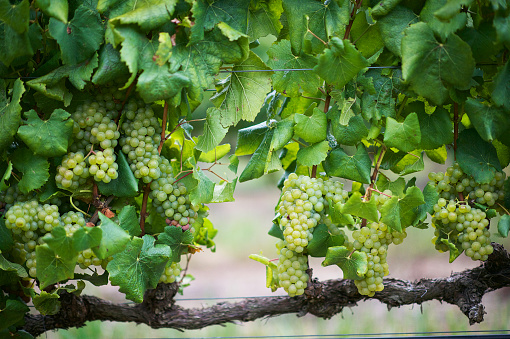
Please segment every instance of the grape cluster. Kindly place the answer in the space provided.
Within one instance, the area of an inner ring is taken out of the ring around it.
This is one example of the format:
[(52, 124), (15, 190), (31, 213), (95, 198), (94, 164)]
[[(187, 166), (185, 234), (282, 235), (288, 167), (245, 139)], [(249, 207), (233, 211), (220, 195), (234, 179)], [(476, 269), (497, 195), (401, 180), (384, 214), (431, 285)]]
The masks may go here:
[(428, 176), (430, 180), (429, 183), (435, 186), (441, 198), (448, 200), (453, 200), (461, 198), (460, 200), (470, 200), (474, 199), (476, 203), (489, 206), (493, 206), (498, 202), (502, 201), (504, 197), (504, 182), (506, 175), (504, 172), (496, 172), (494, 178), (490, 183), (484, 184), (477, 183), (474, 179), (463, 172), (458, 163), (454, 163), (452, 166), (448, 167), (445, 173), (439, 172), (437, 173), (431, 172)]
[(55, 178), (56, 182), (65, 188), (68, 188), (72, 190), (76, 190), (87, 181), (87, 179), (90, 175), (88, 166), (87, 166), (83, 152), (80, 151), (75, 153), (71, 152), (64, 156), (61, 163), (57, 168), (57, 174)]
[(118, 166), (116, 162), (116, 156), (114, 152), (113, 148), (108, 148), (103, 151), (99, 151), (94, 154), (90, 155), (88, 159), (90, 166), (89, 170), (90, 174), (94, 176), (94, 180), (99, 181), (103, 181), (104, 183), (108, 183), (112, 180), (118, 178)]
[(389, 268), (386, 260), (388, 247), (392, 243), (397, 245), (402, 243), (403, 239), (407, 236), (405, 229), (403, 232), (391, 231), (386, 224), (374, 222), (358, 230), (354, 231), (352, 234), (355, 240), (353, 244), (354, 249), (366, 253), (368, 261), (367, 267), (368, 269), (363, 279), (354, 281), (360, 294), (370, 296), (374, 296), (376, 291), (382, 291), (384, 288), (383, 281), (383, 277), (389, 274)]
[(164, 283), (171, 283), (175, 282), (181, 273), (182, 270), (180, 264), (177, 262), (171, 262), (169, 261), (166, 265), (165, 269), (162, 274), (160, 278), (159, 282)]
[(6, 215), (5, 225), (13, 233), (15, 241), (15, 247), (13, 254), (18, 260), (20, 264), (26, 263), (30, 277), (36, 277), (36, 257), (35, 250), (36, 246), (42, 242), (42, 236), (61, 224), (60, 215), (58, 211), (58, 206), (49, 204), (41, 205), (35, 200), (31, 200), (26, 202), (16, 202), (12, 207), (7, 210)]
[(136, 178), (141, 178), (145, 184), (160, 177), (162, 173), (160, 167), (162, 160), (158, 152), (158, 148), (161, 138), (161, 128), (150, 105), (146, 105), (141, 101), (131, 100), (126, 106), (124, 111), (126, 119), (122, 125), (122, 129), (124, 136), (120, 139), (120, 143), (122, 150), (127, 156), (131, 168)]
[(298, 253), (287, 248), (287, 244), (286, 241), (279, 241), (276, 246), (278, 250), (277, 252), (279, 256), (277, 265), (278, 271), (278, 276), (279, 284), (291, 297), (303, 294), (309, 280), (309, 276), (306, 272), (308, 268), (308, 259), (306, 255), (302, 253)]
[(15, 202), (24, 202), (35, 198), (37, 194), (33, 193), (25, 194), (20, 191), (17, 185), (12, 185), (4, 191), (0, 191), (0, 202), (1, 206), (5, 211), (9, 209)]

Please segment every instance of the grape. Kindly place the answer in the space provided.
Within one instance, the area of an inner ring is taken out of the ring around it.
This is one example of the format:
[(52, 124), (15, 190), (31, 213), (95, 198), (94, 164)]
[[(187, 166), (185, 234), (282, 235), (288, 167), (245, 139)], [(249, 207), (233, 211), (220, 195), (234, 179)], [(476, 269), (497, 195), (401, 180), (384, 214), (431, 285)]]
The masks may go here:
[(277, 246), (279, 257), (277, 265), (279, 284), (291, 297), (303, 294), (309, 280), (309, 276), (306, 272), (308, 268), (308, 260), (306, 255), (289, 250), (285, 241), (278, 241)]
[(165, 269), (162, 274), (160, 278), (159, 282), (166, 283), (174, 283), (181, 273), (182, 270), (180, 264), (177, 262), (171, 262), (169, 261), (166, 265)]
[(80, 151), (75, 153), (71, 152), (64, 156), (61, 163), (57, 168), (57, 174), (55, 177), (56, 182), (66, 189), (75, 190), (86, 183), (87, 179), (90, 175), (88, 166), (84, 160), (84, 153)]

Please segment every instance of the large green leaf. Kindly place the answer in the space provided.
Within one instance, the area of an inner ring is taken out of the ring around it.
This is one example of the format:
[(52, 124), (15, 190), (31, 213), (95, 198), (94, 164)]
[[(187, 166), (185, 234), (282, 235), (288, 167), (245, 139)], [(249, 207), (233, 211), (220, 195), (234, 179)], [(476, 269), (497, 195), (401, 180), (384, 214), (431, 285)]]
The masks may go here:
[(239, 181), (242, 182), (261, 177), (265, 173), (268, 160), (270, 159), (272, 151), (270, 152), (271, 141), (274, 133), (274, 129), (270, 129), (267, 133), (265, 133), (262, 141), (244, 169), (239, 178)]
[(100, 259), (104, 259), (123, 251), (126, 245), (130, 239), (130, 235), (121, 227), (110, 219), (105, 216), (99, 211), (99, 217), (101, 221), (101, 225), (95, 227), (99, 227), (102, 231), (102, 236), (100, 244), (92, 249), (96, 255)]
[(419, 121), (416, 113), (410, 113), (401, 124), (389, 116), (386, 121), (386, 131), (384, 135), (384, 143), (389, 147), (394, 147), (404, 152), (411, 152), (419, 147), (421, 140), (421, 134)]
[(228, 132), (228, 128), (223, 127), (220, 122), (221, 111), (215, 107), (211, 107), (207, 109), (206, 123), (204, 124), (203, 134), (198, 137), (197, 144), (195, 148), (203, 152), (208, 152), (214, 150), (216, 146), (220, 144), (220, 143)]
[(47, 244), (45, 244), (36, 246), (37, 273), (37, 277), (40, 283), (40, 288), (44, 288), (57, 282), (73, 278), (74, 274), (74, 270), (77, 260), (77, 255), (72, 257), (63, 257), (56, 254)]
[(47, 158), (33, 154), (28, 148), (18, 148), (12, 155), (11, 160), (15, 169), (23, 173), (23, 177), (18, 184), (18, 188), (25, 194), (33, 190), (41, 188), (48, 179), (49, 177), (49, 164)]
[(28, 30), (29, 25), (30, 13), (30, 4), (28, 0), (24, 0), (18, 3), (11, 5), (10, 1), (6, 0), (0, 0), (0, 20), (11, 27), (16, 33), (20, 34)]
[(327, 121), (326, 114), (321, 110), (317, 108), (313, 108), (313, 114), (309, 116), (302, 114), (295, 114), (294, 117), (295, 124), (294, 129), (295, 134), (304, 140), (309, 143), (314, 143), (322, 141), (326, 138), (327, 128)]
[(402, 40), (402, 68), (404, 80), (410, 84), (410, 88), (420, 95), (429, 99), (436, 105), (444, 104), (448, 97), (448, 88), (468, 89), (475, 64), (470, 46), (452, 33), (444, 43), (437, 41), (432, 30), (425, 23), (421, 22), (412, 25), (404, 31), (405, 36)]
[(325, 224), (321, 224), (313, 229), (313, 237), (307, 246), (307, 250), (309, 255), (313, 257), (325, 257), (329, 247), (340, 246), (344, 245), (345, 237), (341, 234), (335, 235), (331, 234), (328, 228)]
[(38, 8), (42, 10), (42, 12), (49, 16), (57, 19), (62, 22), (67, 23), (68, 15), (68, 0), (35, 0), (35, 4)]
[(418, 116), (420, 132), (421, 132), (421, 140), (419, 145), (421, 149), (428, 150), (434, 150), (446, 144), (449, 144), (453, 142), (453, 125), (450, 119), (449, 113), (441, 107), (437, 107), (435, 111), (431, 114), (427, 114), (423, 102), (416, 101), (410, 104), (406, 109), (412, 112), (416, 112)]
[(97, 69), (94, 74), (91, 80), (94, 84), (98, 85), (102, 85), (107, 84), (115, 80), (120, 76), (124, 75), (128, 73), (128, 69), (126, 65), (121, 60), (119, 51), (114, 48), (112, 44), (108, 43), (102, 46), (99, 52), (99, 63)]
[(297, 154), (297, 160), (299, 164), (309, 167), (314, 166), (318, 166), (321, 162), (325, 160), (328, 154), (329, 146), (328, 141), (324, 140), (314, 144), (300, 149)]
[(3, 150), (11, 144), (21, 122), (21, 112), (22, 108), (20, 104), (20, 100), (25, 90), (22, 81), (18, 78), (14, 83), (11, 99), (7, 100), (6, 94), (5, 81), (0, 78), (0, 150)]
[(469, 119), (481, 137), (486, 141), (491, 142), (497, 139), (510, 146), (510, 138), (509, 134), (510, 126), (510, 112), (504, 109), (493, 106), (488, 103), (483, 103), (472, 98), (468, 98), (465, 104), (465, 110), (468, 115)]
[(59, 44), (64, 64), (68, 64), (72, 65), (80, 63), (89, 58), (99, 49), (104, 37), (104, 31), (102, 22), (98, 12), (92, 10), (84, 5), (80, 5), (77, 9), (72, 20), (66, 24), (54, 18), (50, 18), (49, 25), (49, 32), (53, 38), (55, 38)]
[(343, 273), (343, 278), (348, 279), (359, 280), (364, 278), (364, 276), (368, 269), (368, 260), (367, 256), (365, 252), (355, 251), (350, 250), (343, 246), (337, 246), (333, 247), (328, 248), (325, 260), (322, 262), (322, 266), (327, 266), (335, 264), (342, 269)]
[(204, 171), (197, 167), (194, 167), (192, 177), (197, 180), (197, 185), (192, 189), (190, 191), (189, 197), (192, 204), (197, 205), (203, 204), (211, 202), (214, 196), (214, 191), (215, 183), (205, 175)]
[(510, 103), (508, 99), (510, 96), (510, 60), (508, 60), (503, 68), (499, 72), (495, 79), (494, 78), (492, 93), (492, 99), (496, 105), (500, 106), (504, 106), (507, 110), (510, 109)]
[(28, 30), (20, 34), (16, 32), (14, 28), (0, 20), (0, 49), (3, 53), (0, 53), (0, 61), (7, 66), (11, 65), (11, 63), (19, 58), (23, 58), (31, 56), (35, 53), (31, 45)]
[(385, 46), (394, 54), (401, 57), (401, 41), (404, 36), (403, 31), (410, 25), (418, 20), (417, 16), (411, 9), (401, 6), (396, 6), (390, 13), (378, 20), (378, 27), (381, 34), (382, 42), (383, 40)]
[[(0, 330), (2, 330), (19, 323), (24, 319), (26, 313), (30, 311), (29, 307), (23, 301), (15, 299), (8, 299), (5, 301), (5, 305), (0, 311)], [(9, 336), (11, 336), (9, 331)]]
[(279, 19), (283, 11), (282, 0), (259, 0), (257, 1), (251, 1), (248, 10), (248, 20), (247, 33), (252, 41), (270, 34), (278, 36), (281, 29), (282, 25)]
[[(315, 93), (320, 85), (320, 78), (312, 71), (277, 71), (272, 77), (274, 89), (279, 92), (291, 97), (296, 97), (300, 95), (301, 90), (308, 93)], [(269, 57), (268, 64), (272, 69), (306, 69), (313, 68), (317, 63), (317, 59), (307, 54), (294, 55), (291, 50), (291, 46), (289, 40), (282, 40), (271, 46), (267, 53)]]
[(113, 195), (117, 197), (134, 197), (138, 195), (138, 179), (135, 178), (133, 173), (130, 168), (126, 158), (123, 152), (119, 152), (117, 155), (118, 173), (118, 177), (112, 180), (108, 183), (100, 182), (97, 183), (99, 190), (102, 194), (109, 195)]
[(382, 117), (396, 117), (395, 104), (395, 100), (393, 96), (393, 92), (395, 89), (395, 81), (393, 73), (388, 76), (383, 75), (381, 71), (376, 69), (372, 69), (365, 73), (364, 76), (371, 80), (374, 87), (375, 93), (365, 90), (362, 96), (361, 106), (363, 117), (367, 120), (378, 120)]
[(456, 159), (464, 173), (473, 176), (473, 177), (477, 183), (489, 183), (494, 178), (496, 171), (501, 171), (502, 169), (498, 159), (496, 150), (493, 145), (483, 140), (476, 131), (475, 129), (469, 129), (461, 132), (458, 139)]
[(59, 299), (59, 295), (55, 292), (53, 293), (49, 293), (45, 291), (41, 291), (41, 293), (37, 295), (37, 294), (32, 298), (35, 309), (43, 315), (53, 315), (57, 314), (60, 310), (61, 304)]
[(335, 176), (363, 183), (369, 184), (370, 182), (371, 160), (363, 144), (358, 145), (355, 155), (350, 156), (341, 148), (336, 148), (331, 151), (324, 163), (324, 169), (329, 176)]
[(35, 110), (31, 110), (25, 113), (27, 119), (24, 125), (19, 128), (18, 135), (33, 152), (35, 155), (39, 155), (47, 157), (52, 157), (64, 155), (67, 151), (69, 140), (72, 134), (73, 128), (73, 120), (69, 119), (70, 114), (62, 109), (58, 109), (53, 112), (48, 120), (41, 120), (38, 116)]
[(155, 238), (149, 235), (145, 235), (141, 238), (134, 237), (127, 245), (123, 251), (114, 256), (114, 259), (108, 263), (107, 269), (110, 274), (110, 280), (113, 285), (119, 286), (119, 291), (126, 294), (126, 298), (139, 303), (143, 301), (143, 296), (148, 289), (152, 289), (156, 287), (168, 261), (171, 256), (172, 252), (169, 246), (161, 244), (155, 244)]
[(339, 38), (333, 37), (329, 44), (329, 48), (324, 51), (319, 57), (318, 65), (314, 67), (314, 71), (322, 77), (328, 83), (336, 86), (340, 88), (344, 86), (357, 75), (358, 72), (369, 65), (368, 62), (349, 40), (342, 40)]
[(254, 125), (238, 130), (235, 154), (239, 156), (251, 154), (255, 152), (261, 143), (264, 138), (266, 133), (269, 129), (266, 122), (262, 122), (262, 123)]
[(246, 72), (252, 70), (270, 70), (256, 54), (250, 51), (249, 57), (241, 63), (235, 65), (232, 70), (232, 74), (222, 83), (222, 89), (217, 92), (211, 99), (221, 112), (220, 121), (224, 127), (237, 124), (241, 120), (253, 121), (259, 112), (265, 101), (266, 96), (271, 90), (270, 72)]
[(47, 233), (43, 238), (44, 241), (55, 254), (60, 257), (77, 259), (78, 253), (79, 251), (75, 249), (73, 242), (73, 236), (69, 236), (63, 226), (59, 226), (52, 229), (51, 233)]
[(356, 115), (351, 117), (346, 125), (340, 123), (339, 119), (340, 115), (340, 111), (333, 117), (331, 124), (331, 132), (339, 144), (353, 146), (359, 143), (363, 139), (368, 136), (368, 130), (363, 119), (360, 115)]
[(355, 191), (344, 205), (341, 212), (345, 214), (351, 214), (351, 215), (366, 219), (370, 221), (377, 222), (379, 218), (376, 204), (375, 199), (371, 199), (368, 201), (363, 201), (361, 193)]
[[(427, 0), (425, 5), (420, 13), (421, 20), (427, 23), (430, 28), (443, 40), (450, 36), (455, 32), (465, 26), (467, 22), (467, 12), (460, 12), (461, 2), (465, 5), (468, 0), (459, 1), (457, 0)], [(457, 11), (452, 11), (450, 8), (454, 6), (458, 4)]]
[(109, 24), (115, 26), (122, 24), (128, 25), (129, 24), (138, 24), (142, 30), (147, 31), (157, 28), (170, 21), (177, 1), (175, 0), (170, 1), (166, 0), (154, 0), (152, 1), (136, 1), (133, 7), (130, 8), (131, 10), (110, 19)]
[(157, 244), (163, 244), (169, 246), (171, 249), (171, 255), (170, 260), (173, 262), (180, 262), (181, 254), (186, 253), (189, 245), (191, 245), (193, 241), (193, 234), (189, 230), (183, 232), (181, 228), (173, 226), (168, 226), (164, 228), (164, 232), (159, 235), (158, 239)]
[(463, 29), (458, 33), (459, 37), (470, 45), (474, 58), (477, 63), (490, 63), (494, 55), (497, 54), (502, 45), (495, 43), (497, 39), (496, 31), (491, 22), (482, 22), (477, 28), (471, 27), (467, 27)]

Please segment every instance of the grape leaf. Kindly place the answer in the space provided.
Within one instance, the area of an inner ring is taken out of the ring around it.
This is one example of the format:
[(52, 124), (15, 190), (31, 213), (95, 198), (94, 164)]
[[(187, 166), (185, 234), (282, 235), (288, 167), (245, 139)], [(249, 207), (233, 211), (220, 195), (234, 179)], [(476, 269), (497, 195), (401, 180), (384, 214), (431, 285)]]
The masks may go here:
[(320, 54), (318, 63), (314, 68), (315, 72), (328, 83), (336, 86), (340, 88), (344, 86), (357, 75), (358, 72), (369, 65), (368, 62), (349, 40), (342, 40), (334, 36), (329, 43), (330, 48), (326, 49), (323, 54)]
[(409, 8), (401, 6), (396, 6), (392, 11), (377, 21), (382, 41), (383, 41), (387, 49), (397, 56), (401, 57), (401, 41), (404, 36), (403, 31), (411, 24), (418, 20), (417, 15)]
[(228, 132), (228, 128), (222, 126), (219, 119), (221, 112), (220, 110), (214, 107), (207, 108), (206, 122), (204, 126), (203, 134), (198, 137), (197, 144), (195, 148), (203, 152), (209, 152), (215, 150), (215, 147), (220, 144), (220, 143)]
[(265, 0), (261, 1), (251, 1), (248, 10), (248, 20), (247, 33), (252, 41), (271, 34), (277, 37), (282, 27), (279, 19), (283, 11), (282, 0)]
[(393, 91), (395, 90), (394, 77), (392, 73), (388, 76), (384, 76), (380, 70), (373, 69), (365, 73), (365, 77), (372, 81), (375, 92), (365, 91), (362, 96), (361, 107), (363, 117), (367, 120), (380, 120), (382, 116), (395, 118), (396, 114), (395, 107), (395, 100), (393, 97)]
[(387, 147), (394, 147), (404, 152), (410, 152), (418, 148), (421, 140), (421, 132), (418, 117), (416, 113), (410, 113), (402, 123), (400, 123), (389, 116), (386, 120), (386, 131), (384, 135), (384, 142)]
[(35, 308), (43, 315), (53, 315), (57, 314), (60, 310), (61, 304), (59, 299), (59, 295), (56, 293), (49, 293), (45, 291), (41, 291), (40, 294), (36, 294), (32, 299)]
[(427, 218), (427, 214), (431, 214), (435, 212), (433, 212), (433, 207), (437, 202), (439, 198), (439, 194), (435, 188), (435, 187), (428, 183), (423, 190), (423, 198), (425, 203), (417, 207), (416, 214), (416, 218), (412, 225), (414, 225), (421, 221), (423, 221)]
[(112, 180), (108, 183), (101, 182), (97, 182), (97, 185), (100, 192), (105, 195), (114, 195), (117, 197), (134, 197), (138, 195), (138, 179), (135, 178), (133, 173), (130, 168), (126, 158), (123, 152), (118, 152), (116, 161), (118, 165), (118, 177)]
[(324, 163), (324, 169), (329, 176), (335, 176), (363, 183), (369, 184), (370, 182), (371, 160), (363, 144), (357, 146), (356, 154), (350, 156), (340, 147), (333, 149), (327, 157)]
[[(0, 311), (0, 330), (6, 329), (11, 326), (20, 323), (24, 318), (26, 313), (30, 311), (29, 307), (23, 301), (15, 299), (6, 299), (4, 306)], [(12, 334), (9, 332), (9, 337)]]
[(173, 262), (180, 262), (182, 253), (186, 253), (189, 245), (193, 244), (193, 234), (188, 230), (183, 232), (181, 228), (173, 226), (166, 226), (163, 233), (160, 234), (157, 241), (157, 244), (164, 244), (170, 247), (171, 250), (170, 259)]
[(126, 298), (140, 304), (143, 300), (143, 296), (148, 289), (152, 289), (156, 287), (168, 261), (172, 254), (170, 247), (162, 244), (155, 244), (155, 239), (150, 235), (145, 235), (141, 238), (134, 237), (127, 245), (123, 251), (114, 256), (114, 259), (108, 263), (107, 268), (110, 275), (109, 279), (112, 285), (119, 286), (119, 291), (126, 294)]
[(41, 9), (43, 13), (49, 16), (57, 19), (62, 22), (67, 23), (68, 15), (68, 0), (36, 0), (35, 5), (37, 8)]
[(313, 114), (309, 116), (302, 114), (295, 114), (294, 117), (295, 124), (294, 129), (295, 134), (304, 140), (309, 143), (316, 143), (321, 141), (326, 138), (327, 126), (327, 121), (326, 114), (322, 111), (315, 107), (313, 110)]
[(291, 141), (294, 134), (294, 125), (295, 127), (294, 118), (290, 117), (283, 120), (276, 122), (276, 127), (273, 126), (275, 130), (273, 136), (271, 143), (271, 150), (280, 150)]
[(194, 188), (190, 190), (189, 198), (190, 198), (192, 204), (199, 205), (203, 203), (207, 203), (211, 202), (214, 197), (214, 193), (215, 183), (205, 175), (203, 171), (199, 167), (194, 167), (192, 176), (197, 180), (197, 184)]
[(128, 231), (129, 235), (134, 236), (140, 236), (141, 232), (139, 221), (136, 211), (136, 207), (129, 205), (128, 206), (124, 206), (118, 215), (119, 226), (125, 230)]
[(493, 145), (483, 140), (474, 129), (468, 129), (460, 132), (457, 144), (457, 152), (456, 159), (464, 173), (472, 176), (477, 183), (489, 183), (494, 177), (496, 171), (501, 171), (502, 169), (498, 159), (496, 150)]
[(424, 165), (423, 152), (415, 151), (407, 154), (396, 164), (390, 169), (395, 173), (397, 173), (402, 176), (421, 171), (424, 169)]
[(16, 62), (16, 60), (32, 56), (34, 54), (34, 50), (31, 45), (29, 36), (28, 31), (24, 31), (24, 32), (20, 34), (16, 32), (14, 28), (0, 20), (0, 49), (3, 53), (0, 53), (0, 61), (7, 66), (11, 65), (12, 61)]
[(333, 222), (342, 225), (354, 225), (354, 221), (353, 217), (349, 214), (344, 214), (342, 213), (342, 209), (344, 204), (340, 202), (334, 203), (332, 199), (328, 199), (328, 205), (326, 206), (327, 212)]
[(368, 269), (368, 260), (365, 252), (356, 251), (352, 251), (343, 246), (328, 247), (325, 260), (321, 264), (323, 267), (335, 264), (343, 270), (343, 278), (346, 279), (359, 280), (364, 278), (364, 276)]
[(444, 43), (437, 41), (432, 30), (423, 21), (412, 25), (404, 31), (405, 35), (402, 40), (402, 70), (404, 80), (410, 84), (410, 89), (430, 100), (436, 105), (442, 105), (448, 98), (448, 88), (468, 89), (474, 69), (475, 63), (470, 46), (452, 33)]
[(324, 140), (304, 148), (300, 149), (297, 154), (297, 160), (301, 165), (310, 167), (311, 166), (315, 166), (320, 165), (321, 162), (325, 160), (328, 154), (329, 146), (328, 141)]
[(1, 163), (0, 164), (0, 173), (3, 173), (0, 179), (0, 191), (2, 191), (6, 190), (9, 186), (8, 187), (7, 182), (10, 178), (12, 173), (12, 163), (9, 161)]
[(266, 165), (267, 160), (270, 159), (271, 154), (270, 149), (271, 142), (275, 129), (271, 129), (266, 132), (262, 141), (244, 169), (239, 178), (239, 182), (242, 182), (261, 177), (265, 173)]
[(51, 232), (46, 234), (43, 238), (44, 241), (54, 253), (60, 257), (71, 258), (77, 259), (78, 254), (79, 250), (75, 249), (73, 242), (73, 236), (68, 236), (64, 227), (60, 226), (53, 228)]
[(449, 262), (452, 263), (463, 251), (463, 250), (460, 244), (456, 244), (450, 241), (450, 239), (441, 238), (440, 241), (441, 243), (446, 244), (449, 250)]
[(500, 106), (504, 106), (507, 110), (510, 109), (510, 104), (508, 101), (508, 97), (510, 97), (510, 60), (506, 62), (504, 67), (500, 70), (498, 74), (494, 80), (492, 90), (492, 99), (496, 105)]
[(74, 122), (70, 117), (69, 113), (61, 109), (58, 109), (53, 112), (48, 120), (41, 120), (38, 116), (35, 110), (31, 110), (25, 113), (27, 119), (24, 125), (18, 128), (18, 135), (32, 151), (36, 155), (40, 155), (46, 157), (51, 157), (60, 156), (66, 154), (70, 139), (72, 135)]
[(376, 204), (375, 199), (371, 199), (367, 202), (362, 201), (362, 195), (358, 192), (354, 192), (348, 200), (344, 205), (341, 212), (345, 214), (349, 214), (375, 222), (379, 221), (379, 217)]
[(472, 98), (468, 98), (465, 104), (465, 110), (471, 122), (480, 136), (486, 141), (491, 142), (497, 139), (508, 145), (510, 142), (510, 137), (507, 132), (510, 130), (510, 112), (509, 112), (503, 108), (499, 108), (486, 103), (483, 103)]
[(21, 112), (22, 108), (20, 104), (20, 100), (25, 90), (22, 81), (18, 78), (14, 83), (11, 99), (8, 102), (6, 95), (6, 85), (4, 80), (0, 78), (0, 150), (3, 150), (12, 143), (15, 134), (21, 122)]
[(285, 238), (283, 232), (281, 228), (277, 223), (273, 222), (273, 223), (269, 231), (268, 230), (268, 235), (270, 235), (279, 239), (284, 240), (285, 240)]
[(40, 288), (43, 289), (48, 286), (57, 282), (74, 278), (74, 270), (77, 260), (77, 255), (72, 257), (62, 257), (57, 254), (46, 244), (36, 246), (37, 276), (40, 283)]
[(177, 0), (170, 1), (166, 0), (160, 0), (158, 1), (153, 1), (147, 2), (145, 1), (135, 2), (135, 6), (131, 7), (131, 10), (114, 17), (109, 21), (109, 25), (116, 26), (120, 25), (137, 24), (144, 31), (148, 31), (159, 27), (171, 20)]
[(109, 276), (108, 271), (104, 271), (104, 273), (100, 275), (96, 272), (98, 271), (96, 269), (92, 275), (76, 273), (74, 276), (75, 279), (85, 280), (90, 282), (95, 286), (103, 286), (108, 284), (108, 278)]
[(0, 256), (0, 270), (6, 272), (11, 272), (15, 273), (17, 277), (25, 278), (29, 277), (26, 270), (22, 265), (8, 261), (1, 253)]
[(120, 52), (114, 48), (112, 44), (108, 43), (102, 46), (99, 52), (99, 59), (97, 69), (94, 74), (91, 80), (94, 84), (98, 85), (102, 85), (107, 84), (115, 80), (121, 76), (128, 73), (128, 69), (126, 65), (122, 61), (120, 56)]
[(74, 65), (80, 63), (89, 58), (99, 49), (104, 37), (104, 31), (102, 22), (98, 12), (92, 10), (84, 5), (80, 5), (75, 11), (73, 19), (67, 24), (60, 21), (54, 18), (50, 18), (49, 23), (49, 32), (53, 38), (55, 38), (60, 47), (62, 60), (65, 64)]
[(263, 140), (268, 129), (267, 123), (264, 120), (264, 122), (241, 129), (238, 130), (236, 146), (235, 155), (237, 156), (248, 155), (254, 153), (257, 149)]
[(3, 252), (7, 252), (13, 247), (14, 243), (12, 236), (12, 232), (5, 226), (5, 220), (2, 216), (2, 218), (0, 218), (0, 252), (5, 251)]
[(212, 203), (231, 202), (235, 200), (233, 196), (237, 182), (237, 178), (236, 177), (233, 181), (229, 182), (225, 181), (221, 181), (221, 182), (215, 185), (214, 190), (213, 198), (211, 201)]
[[(320, 85), (320, 78), (312, 71), (285, 71), (283, 72), (275, 72), (272, 77), (273, 85), (274, 89), (279, 92), (291, 97), (295, 97), (300, 96), (300, 89), (307, 93), (315, 93)], [(294, 55), (291, 50), (291, 46), (289, 40), (282, 40), (271, 46), (267, 52), (269, 57), (268, 66), (274, 69), (306, 69), (313, 68), (317, 63), (317, 59), (311, 55), (305, 54)]]
[(315, 257), (325, 257), (327, 252), (328, 248), (338, 246), (342, 246), (345, 240), (343, 234), (334, 235), (329, 232), (328, 227), (324, 224), (320, 224), (313, 229), (313, 236), (312, 240), (308, 243), (307, 247), (307, 251), (310, 256)]
[(506, 238), (508, 235), (510, 228), (510, 215), (506, 214), (502, 215), (498, 223), (498, 232), (502, 237)]
[(95, 227), (99, 227), (102, 231), (102, 236), (100, 244), (98, 246), (92, 247), (93, 251), (99, 259), (104, 259), (114, 255), (124, 250), (124, 248), (129, 241), (130, 235), (122, 228), (117, 224), (107, 217), (100, 212), (99, 213), (99, 217), (101, 221), (101, 225)]
[(24, 0), (15, 4), (10, 4), (9, 1), (0, 1), (0, 18), (3, 22), (11, 27), (16, 33), (20, 34), (28, 30), (29, 21), (30, 17), (30, 4), (28, 0)]
[(102, 237), (102, 229), (99, 227), (82, 227), (74, 232), (73, 237), (73, 249), (76, 251), (82, 251), (86, 249), (95, 247), (100, 245)]
[(33, 154), (28, 148), (18, 148), (12, 155), (11, 160), (15, 169), (23, 173), (23, 177), (18, 184), (20, 191), (26, 194), (31, 191), (42, 187), (49, 177), (49, 164), (46, 158)]
[(369, 132), (361, 115), (355, 115), (350, 118), (348, 124), (344, 125), (339, 122), (340, 115), (340, 111), (336, 111), (338, 112), (332, 120), (331, 128), (331, 132), (339, 144), (353, 146), (359, 143), (363, 139), (367, 137)]
[(427, 150), (431, 150), (436, 149), (446, 144), (449, 144), (453, 142), (453, 128), (448, 111), (447, 111), (441, 107), (437, 107), (433, 114), (426, 114), (423, 102), (414, 102), (409, 105), (413, 105), (417, 110), (413, 111), (417, 113), (419, 121), (421, 136), (420, 148)]
[(241, 120), (253, 121), (260, 110), (265, 101), (266, 96), (271, 90), (270, 72), (255, 72), (235, 73), (235, 71), (264, 70), (271, 71), (256, 54), (251, 51), (247, 59), (233, 67), (232, 72), (222, 83), (222, 88), (210, 100), (221, 110), (220, 121), (224, 127), (237, 124)]

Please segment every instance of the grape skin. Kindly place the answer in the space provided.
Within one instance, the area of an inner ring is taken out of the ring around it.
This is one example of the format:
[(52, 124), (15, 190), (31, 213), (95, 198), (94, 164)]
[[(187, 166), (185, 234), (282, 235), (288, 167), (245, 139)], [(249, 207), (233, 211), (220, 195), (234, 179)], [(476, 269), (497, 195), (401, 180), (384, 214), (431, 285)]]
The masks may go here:
[(159, 282), (162, 283), (171, 283), (175, 282), (180, 275), (182, 270), (180, 264), (177, 262), (171, 262), (169, 261), (166, 265), (164, 270), (160, 278)]

